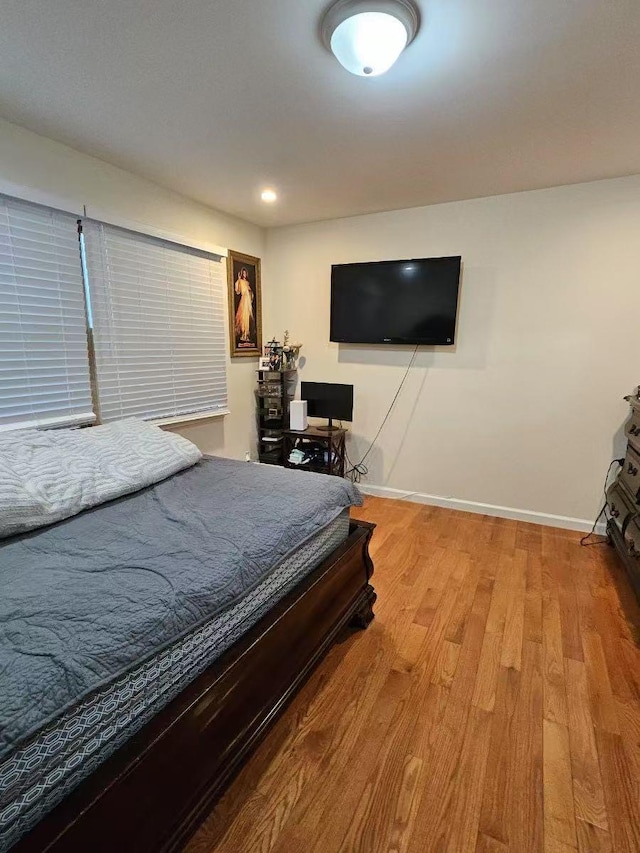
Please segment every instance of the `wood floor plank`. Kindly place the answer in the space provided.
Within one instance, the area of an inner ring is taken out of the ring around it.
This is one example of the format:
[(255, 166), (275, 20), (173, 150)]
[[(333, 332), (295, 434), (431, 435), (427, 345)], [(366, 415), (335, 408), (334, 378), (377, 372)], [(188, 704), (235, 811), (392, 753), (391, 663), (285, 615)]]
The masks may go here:
[[(298, 849), (311, 850), (316, 842), (337, 850), (345, 833), (362, 792), (369, 781), (375, 774), (390, 738), (391, 727), (411, 700), (411, 674), (391, 670), (374, 706), (363, 720), (357, 736), (351, 744), (345, 744), (343, 759), (329, 768), (336, 787), (309, 785), (293, 808), (289, 819), (276, 841), (273, 850), (282, 853)], [(340, 808), (336, 809), (335, 790), (340, 790)], [(326, 827), (323, 835), (318, 833), (318, 827)], [(320, 769), (316, 763), (313, 768), (316, 773)], [(325, 830), (331, 826), (332, 835)]]
[(544, 715), (545, 719), (565, 725), (567, 724), (567, 704), (561, 622), (560, 621), (560, 607), (556, 589), (552, 587), (543, 592), (543, 643), (544, 689)]
[(542, 565), (539, 544), (536, 549), (535, 544), (526, 551), (526, 582), (523, 636), (525, 640), (542, 643)]
[(393, 663), (393, 668), (410, 672), (414, 669), (421, 659), (428, 634), (427, 628), (413, 621), (407, 628), (405, 633), (404, 640), (397, 650), (398, 654)]
[(617, 695), (627, 700), (640, 704), (640, 644), (627, 638), (619, 638), (615, 644), (617, 655), (618, 667), (617, 672), (624, 687), (620, 687), (612, 681), (612, 692)]
[(547, 719), (543, 720), (544, 751), (544, 825), (545, 839), (549, 838), (577, 849), (577, 841), (573, 795), (569, 739), (568, 728), (562, 724)]
[(552, 555), (547, 560), (547, 566), (553, 577), (556, 592), (558, 597), (563, 650), (564, 657), (583, 661), (583, 655), (575, 579), (571, 564), (571, 557), (572, 547), (570, 539), (565, 535), (561, 536), (549, 528), (543, 535), (543, 540), (552, 541)]
[(498, 676), (500, 665), (502, 638), (501, 634), (485, 632), (482, 647), (480, 659), (477, 671), (472, 700), (472, 704), (489, 712), (494, 711)]
[(520, 669), (521, 661), (524, 626), (524, 620), (526, 585), (526, 565), (527, 557), (526, 552), (516, 549), (512, 566), (513, 570), (510, 587), (510, 592), (505, 621), (501, 654), (501, 666)]
[[(256, 785), (248, 800), (248, 806), (233, 821), (216, 847), (222, 853), (231, 853), (245, 845), (264, 851), (272, 849), (303, 794), (321, 767), (324, 772), (331, 772), (336, 758), (340, 753), (336, 746), (348, 746), (350, 740), (355, 737), (363, 714), (366, 718), (366, 709), (379, 700), (383, 708), (388, 705), (390, 714), (396, 713), (399, 700), (408, 690), (411, 678), (408, 674), (391, 671), (380, 689), (376, 689), (377, 678), (371, 678), (368, 691), (365, 685), (361, 699), (351, 709), (348, 697), (328, 689), (299, 721), (297, 729)], [(255, 801), (265, 802), (265, 820), (255, 820)]]
[(397, 853), (403, 853), (407, 848), (410, 838), (421, 793), (421, 785), (423, 778), (423, 761), (415, 756), (407, 755), (404, 760), (402, 774), (399, 784), (399, 794), (393, 821), (389, 834), (389, 849)]
[(541, 554), (542, 536), (543, 526), (526, 522), (517, 522), (515, 547), (527, 551), (535, 551)]
[(417, 538), (406, 529), (404, 533), (405, 538), (411, 538), (411, 546), (399, 577), (400, 582), (404, 585), (410, 587), (420, 582), (426, 572), (428, 573), (433, 583), (437, 575), (439, 563), (448, 554), (444, 548), (434, 547), (429, 555), (419, 555), (417, 552)]
[(640, 602), (634, 593), (628, 581), (626, 570), (613, 549), (603, 548), (602, 562), (606, 567), (607, 582), (604, 591), (609, 598), (611, 610), (615, 620), (618, 636), (631, 640), (636, 646), (640, 648)]
[(461, 645), (466, 624), (476, 592), (480, 575), (480, 570), (478, 565), (472, 561), (469, 555), (461, 554), (459, 558), (458, 570), (464, 572), (464, 575), (445, 635), (445, 640)]
[(578, 849), (579, 853), (613, 853), (612, 841), (609, 833), (582, 820), (578, 819), (576, 823), (577, 827)]
[(624, 699), (640, 699), (640, 675), (637, 670), (640, 665), (640, 651), (638, 646), (626, 636), (626, 624), (621, 617), (619, 608), (614, 603), (608, 589), (604, 589), (596, 596), (595, 617), (597, 631), (602, 647), (611, 691), (617, 696)]
[(575, 809), (576, 817), (607, 831), (608, 823), (597, 750), (590, 708), (586, 668), (583, 662), (572, 659), (565, 659), (565, 669), (567, 678), (568, 720)]
[(616, 853), (636, 853), (640, 848), (640, 767), (634, 767), (629, 754), (625, 749), (625, 743), (621, 737), (603, 729), (596, 729), (595, 733), (605, 794), (611, 836)]
[(482, 833), (479, 833), (475, 850), (475, 853), (508, 853), (508, 845), (502, 843)]
[(430, 626), (437, 612), (445, 589), (448, 594), (457, 592), (460, 573), (459, 567), (460, 561), (459, 556), (455, 552), (447, 554), (443, 549), (436, 549), (431, 557), (415, 557), (416, 563), (420, 568), (422, 574), (428, 574), (429, 582), (418, 600), (419, 604), (414, 615), (414, 621), (425, 627)]
[(376, 619), (366, 632), (346, 634), (331, 650), (186, 847), (192, 853), (451, 853), (640, 853), (640, 657), (638, 612), (623, 570), (610, 548), (580, 548), (579, 534), (410, 503), (369, 497), (353, 515), (378, 523), (371, 549), (375, 559)]
[(624, 701), (616, 698), (614, 701), (617, 711), (619, 727), (621, 734), (624, 739), (631, 739), (640, 745), (640, 703), (632, 701)]
[(521, 677), (519, 671), (509, 668), (500, 668), (493, 717), (488, 765), (485, 780), (479, 828), (481, 832), (508, 845), (511, 820), (509, 809), (510, 788), (512, 779), (511, 770), (517, 734), (517, 711)]
[(417, 693), (408, 700), (410, 704), (409, 712), (396, 716), (392, 722), (384, 748), (379, 756), (376, 769), (369, 777), (354, 810), (343, 839), (337, 850), (346, 853), (356, 849), (374, 850), (382, 838), (387, 839), (396, 851), (405, 851), (409, 843), (422, 791), (424, 745), (428, 738), (430, 724), (439, 718), (439, 709), (448, 699), (438, 685), (428, 684), (425, 691), (423, 684), (417, 684)]
[(417, 610), (414, 619), (415, 623), (423, 627), (428, 628), (431, 624), (436, 614), (443, 594), (443, 590), (434, 586), (430, 586), (425, 592), (420, 602), (420, 605)]
[[(397, 741), (392, 736), (393, 720), (383, 739), (367, 737), (368, 727), (363, 730), (360, 741), (355, 745), (343, 770), (336, 780), (336, 787), (340, 789), (340, 808), (336, 809), (334, 800), (325, 787), (315, 792), (315, 797), (310, 803), (313, 819), (311, 820), (304, 814), (307, 843), (303, 845), (303, 838), (298, 835), (299, 822), (293, 820), (277, 848), (278, 853), (287, 853), (291, 850), (302, 849), (316, 853), (339, 849), (348, 833), (366, 829), (365, 819), (373, 796), (374, 781), (379, 775), (391, 748)], [(420, 734), (422, 740), (427, 739), (430, 729), (443, 718), (448, 698), (448, 690), (432, 685), (426, 698), (433, 702), (430, 714), (424, 719)], [(384, 796), (387, 790), (384, 786), (376, 795)], [(422, 749), (414, 750), (422, 753)]]
[(511, 585), (511, 577), (514, 558), (513, 552), (509, 551), (499, 554), (492, 599), (487, 621), (487, 632), (503, 635), (510, 595)]
[(491, 715), (479, 708), (471, 708), (458, 765), (458, 769), (448, 815), (449, 832), (445, 850), (449, 853), (475, 853), (482, 800), (483, 785), (489, 749), (491, 729)]
[(447, 819), (456, 785), (458, 761), (463, 745), (467, 722), (471, 707), (448, 699), (446, 715), (433, 726), (424, 761), (425, 766), (438, 769), (427, 776), (408, 848), (409, 853), (428, 853), (447, 849), (448, 840), (451, 827)]
[(551, 836), (546, 835), (544, 841), (544, 853), (576, 853), (576, 848), (572, 846), (559, 841)]
[[(341, 804), (343, 808), (338, 819), (333, 804), (328, 804), (327, 799), (330, 789), (324, 788), (319, 792), (305, 791), (296, 805), (277, 845), (277, 850), (286, 853), (298, 843), (297, 823), (303, 815), (307, 826), (314, 838), (314, 828), (329, 819), (332, 829), (330, 843), (336, 850), (348, 828), (350, 810), (355, 810), (362, 792), (370, 782), (369, 778), (374, 772), (373, 767), (381, 762), (389, 743), (389, 732), (384, 738), (382, 751), (375, 737), (370, 740), (369, 724), (365, 720), (360, 723), (360, 736), (353, 748), (353, 758), (347, 749), (336, 769), (338, 776), (337, 786), (345, 791)], [(413, 604), (397, 610), (395, 618), (402, 630), (386, 630), (392, 648), (396, 647), (397, 653), (392, 659), (394, 666), (412, 675), (411, 683), (428, 685), (437, 658), (437, 654), (456, 596), (457, 586), (453, 583), (442, 594), (439, 607), (428, 629), (414, 624), (406, 625), (406, 619), (411, 619), (416, 611), (415, 601), (420, 599), (420, 590), (433, 583), (433, 572), (439, 571), (451, 576), (454, 563), (450, 560), (443, 570), (441, 563), (424, 561), (425, 575), (421, 583), (413, 586), (411, 593)], [(408, 595), (401, 585), (393, 589), (392, 596), (400, 602), (403, 595)], [(409, 691), (401, 703), (415, 704), (414, 694)], [(421, 646), (416, 648), (416, 627), (421, 637)], [(353, 766), (358, 767), (358, 775), (354, 779)], [(340, 772), (344, 773), (344, 780), (340, 781)], [(374, 726), (380, 721), (374, 718)], [(379, 627), (379, 618), (374, 624)], [(325, 817), (322, 809), (328, 810)]]
[(559, 596), (561, 627), (564, 657), (581, 661), (584, 659), (581, 637), (577, 596), (575, 588), (571, 580), (565, 579), (559, 588)]
[(460, 653), (460, 645), (456, 643), (444, 640), (431, 678), (432, 683), (441, 685), (446, 687), (450, 687), (454, 678)]
[(518, 527), (517, 523), (507, 519), (501, 518), (495, 518), (492, 532), (491, 543), (502, 551), (512, 553), (515, 548)]
[(451, 697), (453, 701), (466, 705), (471, 703), (482, 647), (487, 617), (490, 605), (493, 586), (493, 580), (484, 578), (479, 582), (468, 619), (460, 653), (451, 687)]
[(576, 590), (576, 601), (578, 613), (578, 619), (581, 633), (596, 631), (595, 604), (592, 588), (592, 570), (594, 559), (598, 555), (593, 555), (591, 547), (572, 548), (569, 556), (571, 569)]
[(544, 830), (543, 797), (543, 676), (542, 648), (540, 644), (527, 641), (523, 644), (521, 677), (514, 718), (514, 741), (510, 756), (509, 775), (509, 784), (506, 792), (510, 822), (508, 829), (510, 849), (525, 853), (536, 853), (543, 846)]
[(596, 633), (585, 633), (582, 638), (584, 651), (591, 710), (594, 724), (598, 728), (613, 733), (619, 733), (619, 725), (609, 677), (609, 673), (600, 635)]

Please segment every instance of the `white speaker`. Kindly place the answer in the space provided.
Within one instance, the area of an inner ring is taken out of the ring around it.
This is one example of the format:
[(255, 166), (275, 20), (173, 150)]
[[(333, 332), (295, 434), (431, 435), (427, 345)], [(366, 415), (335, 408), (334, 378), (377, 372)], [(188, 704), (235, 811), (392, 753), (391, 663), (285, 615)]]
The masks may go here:
[(290, 429), (295, 430), (304, 430), (308, 427), (307, 408), (307, 400), (293, 400), (290, 404)]

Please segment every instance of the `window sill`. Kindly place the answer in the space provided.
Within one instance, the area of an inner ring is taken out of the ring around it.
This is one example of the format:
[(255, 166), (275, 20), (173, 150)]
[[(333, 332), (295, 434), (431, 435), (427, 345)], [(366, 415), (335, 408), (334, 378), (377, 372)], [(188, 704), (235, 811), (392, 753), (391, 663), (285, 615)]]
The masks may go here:
[(201, 412), (190, 415), (177, 416), (149, 421), (152, 424), (163, 428), (168, 427), (186, 426), (199, 423), (210, 420), (216, 419), (230, 414), (230, 410), (226, 409), (213, 412)]

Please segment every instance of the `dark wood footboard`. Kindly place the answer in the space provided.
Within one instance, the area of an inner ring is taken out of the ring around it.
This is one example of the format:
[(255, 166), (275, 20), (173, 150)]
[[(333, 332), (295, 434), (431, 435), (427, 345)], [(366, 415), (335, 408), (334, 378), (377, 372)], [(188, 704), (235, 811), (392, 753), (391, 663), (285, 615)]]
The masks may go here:
[(93, 853), (178, 851), (245, 760), (347, 623), (366, 628), (372, 618), (375, 593), (369, 582), (374, 568), (367, 549), (375, 525), (359, 521), (351, 522), (349, 537), (323, 563), (187, 688), (13, 848), (15, 852)]

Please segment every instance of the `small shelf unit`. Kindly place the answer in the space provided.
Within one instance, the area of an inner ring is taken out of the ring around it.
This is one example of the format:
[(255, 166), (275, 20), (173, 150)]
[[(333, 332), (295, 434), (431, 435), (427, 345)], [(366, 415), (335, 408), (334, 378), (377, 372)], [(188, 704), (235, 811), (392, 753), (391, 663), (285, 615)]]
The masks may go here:
[(297, 370), (265, 370), (257, 369), (256, 409), (258, 444), (258, 458), (261, 463), (280, 465), (284, 465), (284, 431), (289, 425), (289, 409), (291, 400), (294, 399), (297, 379)]
[[(328, 431), (316, 426), (310, 426), (305, 430), (296, 430), (284, 429), (284, 466), (288, 468), (344, 477), (345, 473), (345, 449), (346, 429), (336, 429)], [(309, 462), (298, 464), (289, 461), (290, 452), (297, 448), (312, 457)]]

